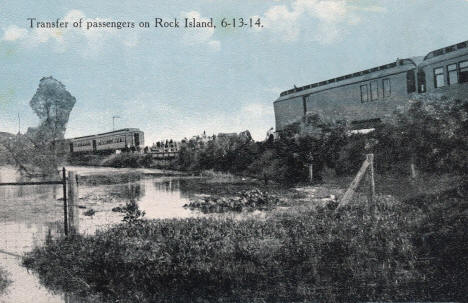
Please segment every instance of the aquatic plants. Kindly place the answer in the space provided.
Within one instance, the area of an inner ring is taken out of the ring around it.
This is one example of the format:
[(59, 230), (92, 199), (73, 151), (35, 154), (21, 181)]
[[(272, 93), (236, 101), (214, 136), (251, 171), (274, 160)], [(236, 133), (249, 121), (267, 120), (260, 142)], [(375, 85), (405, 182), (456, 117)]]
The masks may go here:
[[(38, 273), (44, 283), (57, 289), (66, 289), (80, 294), (97, 293), (111, 301), (134, 302), (194, 301), (199, 300), (222, 302), (242, 301), (275, 302), (308, 301), (318, 300), (332, 302), (355, 300), (413, 300), (419, 273), (415, 270), (416, 256), (411, 233), (420, 214), (417, 209), (386, 196), (380, 196), (376, 206), (371, 208), (364, 203), (345, 207), (336, 212), (325, 206), (299, 213), (285, 213), (263, 220), (248, 219), (244, 220), (201, 218), (178, 220), (141, 220), (138, 225), (122, 224), (92, 236), (78, 236), (73, 239), (57, 239), (42, 248), (37, 248), (24, 258), (24, 265)], [(89, 288), (75, 283), (67, 283), (67, 277), (59, 273), (62, 267), (70, 270), (69, 276), (85, 281)]]
[(198, 209), (205, 213), (217, 213), (229, 211), (233, 211), (240, 212), (244, 210), (252, 211), (255, 210), (269, 210), (280, 204), (280, 200), (278, 196), (256, 188), (256, 189), (242, 191), (237, 195), (233, 197), (209, 196), (191, 202), (183, 206), (192, 209)]
[(97, 212), (95, 210), (91, 208), (91, 209), (88, 210), (83, 213), (83, 215), (88, 216), (95, 216), (93, 215)]

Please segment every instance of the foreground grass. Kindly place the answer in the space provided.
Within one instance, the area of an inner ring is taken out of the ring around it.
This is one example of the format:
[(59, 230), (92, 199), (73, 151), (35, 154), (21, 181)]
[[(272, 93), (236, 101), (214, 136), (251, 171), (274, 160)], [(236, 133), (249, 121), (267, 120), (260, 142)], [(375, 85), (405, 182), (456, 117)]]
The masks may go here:
[(380, 197), (378, 207), (370, 208), (363, 203), (358, 206), (346, 207), (337, 212), (327, 207), (322, 207), (302, 213), (292, 213), (279, 215), (263, 220), (242, 220), (196, 219), (140, 221), (135, 224), (122, 224), (92, 236), (50, 241), (45, 247), (36, 249), (25, 257), (23, 265), (38, 272), (43, 283), (52, 288), (71, 291), (82, 295), (99, 294), (110, 301), (131, 302), (142, 302), (177, 301), (186, 302), (203, 300), (221, 302), (241, 301), (256, 302), (326, 301), (331, 302), (365, 300), (411, 300), (420, 296), (417, 292), (422, 281), (417, 269), (417, 257), (411, 233), (420, 216), (417, 209), (387, 197)]

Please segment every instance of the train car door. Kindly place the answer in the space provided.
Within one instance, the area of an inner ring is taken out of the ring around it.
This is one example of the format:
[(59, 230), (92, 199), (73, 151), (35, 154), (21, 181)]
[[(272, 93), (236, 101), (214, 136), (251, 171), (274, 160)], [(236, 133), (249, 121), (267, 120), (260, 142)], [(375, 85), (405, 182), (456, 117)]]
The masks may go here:
[(139, 135), (138, 133), (134, 133), (134, 144), (135, 146), (139, 146), (140, 144)]
[(96, 140), (92, 140), (93, 152), (96, 152), (97, 151)]
[(419, 70), (417, 74), (418, 88), (418, 93), (425, 93), (426, 91), (426, 84), (425, 73), (423, 69)]
[(73, 143), (70, 143), (69, 146), (70, 152), (73, 153)]
[(407, 92), (408, 94), (412, 93), (416, 91), (416, 83), (415, 74), (414, 70), (410, 70), (408, 71), (407, 72)]

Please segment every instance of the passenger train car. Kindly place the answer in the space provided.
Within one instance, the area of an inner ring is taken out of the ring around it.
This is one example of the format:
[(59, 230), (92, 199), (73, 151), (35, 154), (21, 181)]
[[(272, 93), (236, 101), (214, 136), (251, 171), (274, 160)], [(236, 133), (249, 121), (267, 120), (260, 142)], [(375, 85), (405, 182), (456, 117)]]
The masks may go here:
[(298, 121), (310, 114), (318, 114), (323, 122), (344, 123), (356, 129), (368, 127), (373, 124), (391, 119), (395, 110), (404, 110), (408, 108), (411, 97), (420, 94), (428, 94), (443, 95), (456, 98), (468, 98), (468, 41), (430, 52), (424, 57), (417, 57), (405, 59), (398, 59), (394, 62), (340, 77), (284, 91), (274, 103), (276, 130), (280, 132), (288, 125)]
[(109, 132), (69, 139), (68, 143), (69, 145), (69, 152), (73, 153), (84, 152), (92, 152), (96, 153), (103, 152), (113, 152), (117, 150), (121, 150), (130, 149), (137, 150), (143, 146), (144, 146), (144, 133), (140, 130), (136, 128), (127, 128)]

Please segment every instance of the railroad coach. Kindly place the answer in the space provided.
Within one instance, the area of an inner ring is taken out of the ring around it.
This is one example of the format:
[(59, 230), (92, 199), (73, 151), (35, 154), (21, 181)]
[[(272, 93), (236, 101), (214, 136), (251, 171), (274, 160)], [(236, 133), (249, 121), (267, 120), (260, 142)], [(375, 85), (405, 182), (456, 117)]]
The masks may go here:
[(276, 130), (280, 132), (288, 125), (298, 121), (307, 115), (316, 113), (324, 122), (337, 123), (344, 123), (356, 129), (373, 127), (378, 122), (391, 120), (395, 110), (405, 111), (409, 106), (411, 97), (415, 95), (428, 93), (459, 98), (468, 97), (468, 42), (463, 42), (442, 49), (431, 52), (424, 57), (416, 57), (405, 59), (398, 59), (394, 62), (380, 66), (320, 82), (284, 91), (274, 103)]
[(69, 151), (72, 153), (84, 152), (105, 153), (113, 152), (119, 150), (132, 149), (137, 150), (143, 146), (144, 146), (144, 133), (140, 130), (136, 128), (127, 128), (110, 132), (74, 138), (69, 140)]
[(468, 41), (466, 41), (440, 49), (428, 53), (418, 67), (418, 93), (428, 93), (461, 99), (468, 97)]

